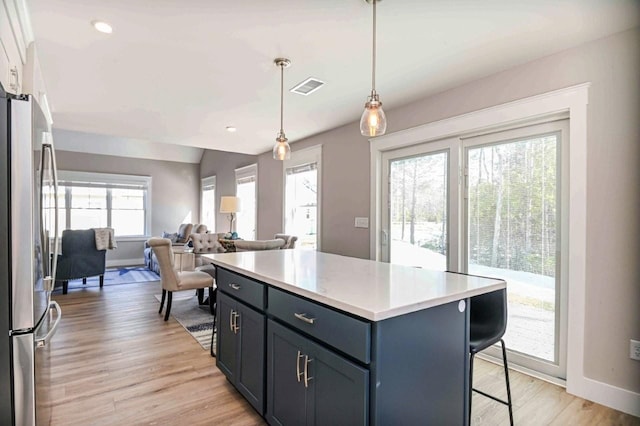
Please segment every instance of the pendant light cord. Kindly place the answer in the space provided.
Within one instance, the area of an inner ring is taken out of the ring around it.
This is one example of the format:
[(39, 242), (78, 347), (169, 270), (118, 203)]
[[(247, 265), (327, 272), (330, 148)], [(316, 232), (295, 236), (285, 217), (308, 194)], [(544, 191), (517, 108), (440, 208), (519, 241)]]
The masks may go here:
[(280, 124), (281, 122), (280, 133), (282, 134), (284, 133), (283, 128), (283, 72), (284, 66), (281, 62), (280, 66), (281, 70), (281, 117)]
[(375, 92), (375, 79), (376, 73), (375, 75), (376, 67), (376, 0), (372, 0), (373, 2), (373, 44), (372, 67), (372, 92), (376, 93)]

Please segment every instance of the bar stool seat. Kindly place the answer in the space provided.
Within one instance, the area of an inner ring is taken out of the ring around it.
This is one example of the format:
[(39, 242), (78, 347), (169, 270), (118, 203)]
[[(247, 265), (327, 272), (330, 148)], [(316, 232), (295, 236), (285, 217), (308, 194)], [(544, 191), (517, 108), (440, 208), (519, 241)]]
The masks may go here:
[[(504, 342), (502, 338), (506, 330), (507, 320), (507, 302), (506, 289), (502, 289), (470, 298), (470, 342), (469, 349), (470, 357), (469, 382), (470, 386), (469, 397), (469, 420), (471, 421), (472, 392), (476, 392), (497, 402), (507, 405), (509, 412), (510, 424), (513, 425), (512, 401), (511, 397), (506, 350)], [(473, 387), (473, 363), (475, 354), (499, 342), (501, 343), (507, 394), (507, 402)]]

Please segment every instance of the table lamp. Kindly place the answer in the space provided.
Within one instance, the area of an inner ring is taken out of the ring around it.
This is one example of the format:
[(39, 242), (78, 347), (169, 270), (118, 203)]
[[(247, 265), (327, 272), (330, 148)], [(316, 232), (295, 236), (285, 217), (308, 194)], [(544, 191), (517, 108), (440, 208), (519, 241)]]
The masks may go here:
[(233, 196), (222, 196), (220, 206), (220, 213), (229, 213), (230, 229), (230, 234), (233, 229), (233, 223), (235, 219), (235, 214), (240, 211), (240, 198)]

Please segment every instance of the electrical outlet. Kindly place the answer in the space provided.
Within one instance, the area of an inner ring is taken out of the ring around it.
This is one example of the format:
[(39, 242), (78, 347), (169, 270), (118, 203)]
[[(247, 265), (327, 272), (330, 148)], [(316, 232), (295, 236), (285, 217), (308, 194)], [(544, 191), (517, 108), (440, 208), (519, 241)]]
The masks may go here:
[(640, 360), (640, 341), (635, 340), (631, 339), (630, 342), (630, 358), (636, 360)]

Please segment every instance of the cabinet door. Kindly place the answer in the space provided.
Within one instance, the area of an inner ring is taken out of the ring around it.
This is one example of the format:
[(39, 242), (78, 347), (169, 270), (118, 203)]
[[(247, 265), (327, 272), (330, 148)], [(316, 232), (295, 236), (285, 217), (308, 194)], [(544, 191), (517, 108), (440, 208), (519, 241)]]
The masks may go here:
[[(310, 360), (307, 367), (310, 379), (308, 393), (309, 400), (306, 425), (368, 425), (369, 399), (369, 371), (314, 343), (309, 342), (308, 349)], [(303, 368), (305, 362), (301, 362)]]
[(261, 415), (264, 413), (264, 391), (265, 349), (264, 345), (265, 323), (265, 318), (264, 314), (258, 312), (241, 303), (237, 303), (239, 315), (237, 319), (239, 347), (238, 348), (239, 355), (236, 387)]
[(236, 335), (232, 328), (237, 302), (227, 296), (223, 292), (218, 292), (217, 301), (217, 331), (216, 364), (231, 382), (235, 383), (237, 356)]
[(304, 357), (299, 358), (298, 354), (304, 354), (305, 338), (268, 319), (267, 334), (267, 418), (268, 424), (287, 425), (300, 425), (305, 423), (306, 413), (306, 394), (302, 376), (297, 374), (302, 372)]

